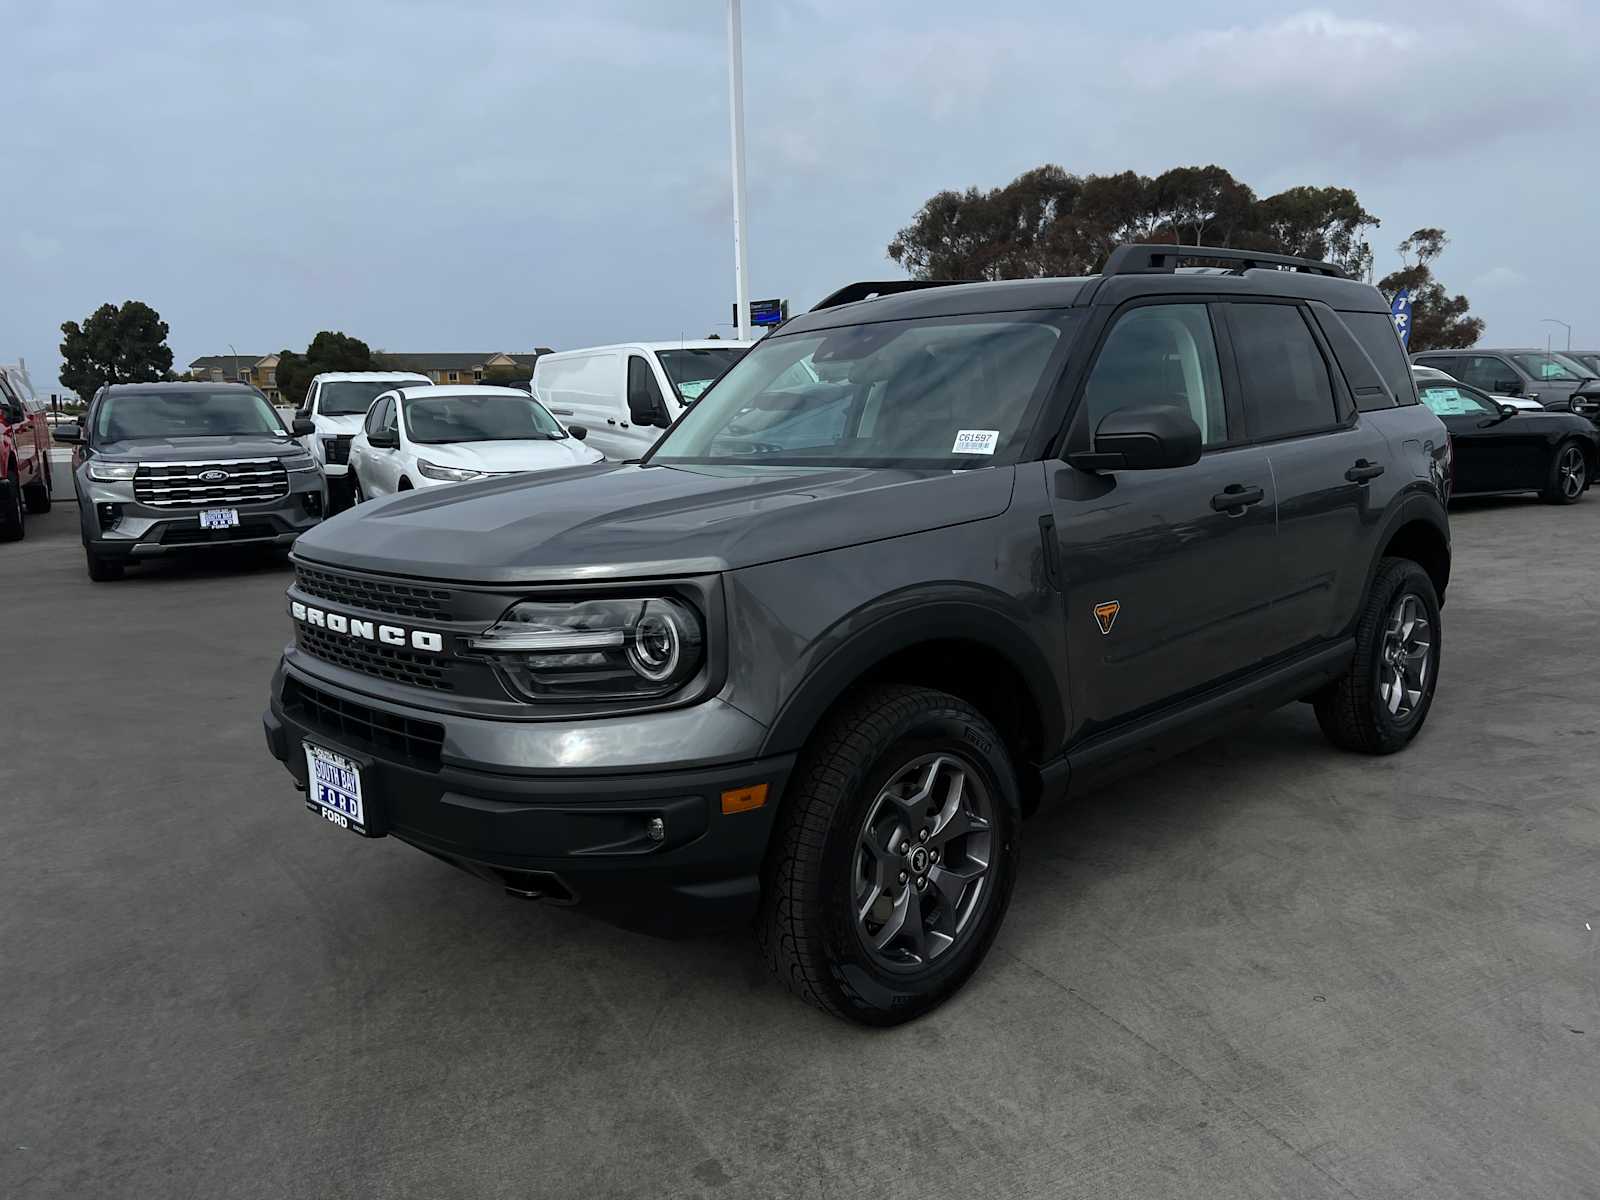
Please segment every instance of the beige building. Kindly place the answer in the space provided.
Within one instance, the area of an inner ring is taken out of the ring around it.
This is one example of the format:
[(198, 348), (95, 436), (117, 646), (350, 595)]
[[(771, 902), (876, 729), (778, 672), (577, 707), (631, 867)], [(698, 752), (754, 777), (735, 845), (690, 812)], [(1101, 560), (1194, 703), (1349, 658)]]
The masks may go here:
[(425, 374), (437, 384), (468, 384), (481, 382), (497, 368), (530, 371), (539, 354), (551, 352), (542, 346), (532, 353), (476, 352), (412, 353), (378, 352), (387, 366)]
[(276, 405), (280, 400), (275, 374), (279, 358), (278, 354), (262, 356), (224, 354), (199, 357), (189, 364), (189, 371), (192, 377), (213, 382), (241, 382), (257, 387)]

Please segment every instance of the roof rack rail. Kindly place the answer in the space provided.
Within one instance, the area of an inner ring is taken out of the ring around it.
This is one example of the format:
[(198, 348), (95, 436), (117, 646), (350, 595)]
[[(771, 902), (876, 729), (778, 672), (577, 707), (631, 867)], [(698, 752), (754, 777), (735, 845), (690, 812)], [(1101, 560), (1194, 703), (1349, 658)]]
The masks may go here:
[(871, 298), (903, 293), (937, 287), (964, 284), (976, 281), (966, 280), (907, 280), (857, 282), (841, 287), (821, 300), (808, 311), (815, 312)]
[(1125, 244), (1111, 251), (1101, 272), (1102, 276), (1151, 273), (1173, 273), (1181, 260), (1200, 259), (1236, 263), (1241, 271), (1259, 267), (1284, 268), (1336, 278), (1348, 278), (1346, 272), (1335, 264), (1319, 260), (1237, 248), (1162, 244)]

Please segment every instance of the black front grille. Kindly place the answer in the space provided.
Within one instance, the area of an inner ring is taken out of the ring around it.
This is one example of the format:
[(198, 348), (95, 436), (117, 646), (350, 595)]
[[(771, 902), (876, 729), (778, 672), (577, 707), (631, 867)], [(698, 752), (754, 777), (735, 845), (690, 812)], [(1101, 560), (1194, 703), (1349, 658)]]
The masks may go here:
[(446, 692), (455, 691), (450, 660), (440, 655), (422, 653), (372, 642), (297, 622), (296, 637), (299, 648), (318, 658), (338, 666), (400, 684)]
[(450, 590), (427, 585), (393, 582), (379, 577), (350, 575), (297, 564), (297, 584), (300, 591), (330, 602), (394, 616), (437, 621), (452, 620)]
[(135, 499), (140, 503), (160, 507), (195, 507), (230, 506), (274, 501), (288, 495), (289, 485), (287, 472), (280, 458), (206, 461), (171, 463), (142, 463), (137, 467), (133, 482)]
[(269, 519), (241, 519), (239, 526), (215, 530), (203, 528), (197, 525), (168, 526), (161, 534), (161, 545), (200, 545), (274, 537), (279, 530)]
[(315, 688), (291, 677), (285, 679), (283, 698), (285, 712), (308, 730), (323, 732), (352, 748), (397, 755), (421, 766), (436, 768), (440, 765), (444, 730), (441, 724), (393, 715)]
[(325, 462), (329, 465), (347, 465), (349, 460), (349, 450), (353, 435), (342, 435), (333, 437), (326, 437), (322, 439)]

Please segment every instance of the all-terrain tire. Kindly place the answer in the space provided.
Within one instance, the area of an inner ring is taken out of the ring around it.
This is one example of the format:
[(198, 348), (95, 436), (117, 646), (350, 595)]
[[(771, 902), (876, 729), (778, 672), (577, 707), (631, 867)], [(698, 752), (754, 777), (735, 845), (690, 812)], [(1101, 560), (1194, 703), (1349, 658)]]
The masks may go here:
[[(781, 982), (803, 1000), (840, 1017), (871, 1026), (893, 1026), (928, 1012), (957, 991), (980, 965), (1003, 920), (1017, 871), (1020, 804), (1016, 775), (999, 733), (973, 706), (944, 692), (901, 685), (881, 685), (865, 690), (847, 702), (815, 732), (795, 769), (766, 863), (758, 936), (765, 958)], [(870, 952), (859, 930), (853, 885), (863, 828), (889, 779), (930, 755), (954, 762), (987, 797), (989, 874), (968, 919), (944, 949), (918, 965), (890, 970)]]
[[(1434, 697), (1442, 654), (1442, 629), (1438, 599), (1432, 581), (1420, 565), (1410, 559), (1384, 558), (1379, 564), (1357, 625), (1355, 657), (1346, 673), (1319, 692), (1314, 701), (1316, 715), (1323, 733), (1336, 747), (1376, 755), (1390, 754), (1407, 746), (1424, 725)], [(1401, 603), (1413, 596), (1429, 624), (1426, 674), (1407, 712), (1398, 715), (1391, 711), (1384, 689), (1396, 664), (1384, 660), (1393, 641), (1389, 628)]]

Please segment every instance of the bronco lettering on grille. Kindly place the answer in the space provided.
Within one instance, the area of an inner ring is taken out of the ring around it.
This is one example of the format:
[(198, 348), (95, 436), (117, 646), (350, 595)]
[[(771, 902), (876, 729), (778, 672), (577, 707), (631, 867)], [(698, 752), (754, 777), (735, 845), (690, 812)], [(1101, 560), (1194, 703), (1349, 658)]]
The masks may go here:
[(430, 631), (410, 630), (403, 627), (366, 621), (305, 604), (299, 601), (291, 601), (291, 614), (295, 620), (357, 639), (432, 653), (442, 653), (444, 649), (442, 634)]

